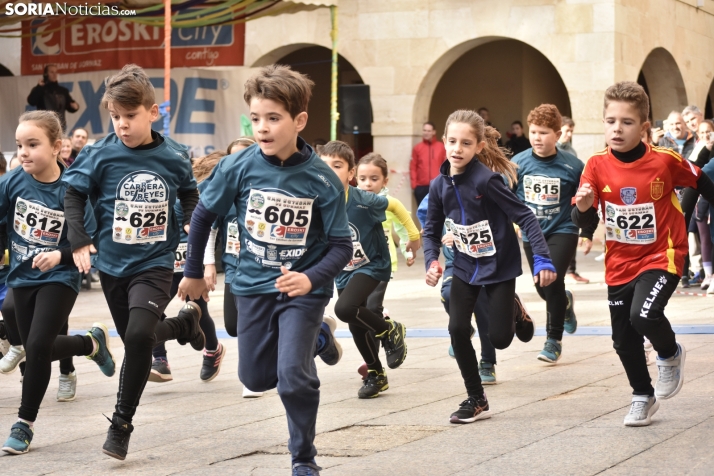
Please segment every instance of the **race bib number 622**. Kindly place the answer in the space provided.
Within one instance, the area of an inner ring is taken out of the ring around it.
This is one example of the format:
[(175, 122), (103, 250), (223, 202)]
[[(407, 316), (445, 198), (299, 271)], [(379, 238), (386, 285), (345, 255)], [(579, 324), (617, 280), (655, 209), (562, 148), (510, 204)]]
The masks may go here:
[(245, 218), (245, 226), (247, 231), (255, 240), (266, 243), (281, 245), (305, 245), (312, 217), (312, 206), (315, 199), (294, 197), (280, 193), (252, 189), (249, 196)]
[(632, 205), (617, 205), (609, 202), (605, 202), (605, 220), (607, 240), (611, 240), (629, 244), (644, 245), (656, 242), (657, 235), (656, 224), (655, 209), (653, 203), (647, 203)]

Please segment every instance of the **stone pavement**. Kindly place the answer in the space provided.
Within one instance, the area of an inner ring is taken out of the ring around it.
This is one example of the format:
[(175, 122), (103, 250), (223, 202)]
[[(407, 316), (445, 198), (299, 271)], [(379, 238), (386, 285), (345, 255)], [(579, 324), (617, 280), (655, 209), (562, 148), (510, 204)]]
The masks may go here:
[[(535, 358), (545, 338), (537, 337), (527, 344), (516, 341), (509, 349), (498, 352), (498, 385), (487, 387), (493, 418), (461, 426), (448, 424), (448, 417), (466, 396), (456, 362), (447, 356), (448, 338), (409, 338), (409, 355), (403, 367), (389, 372), (391, 388), (377, 399), (364, 401), (355, 397), (361, 382), (356, 370), (361, 361), (351, 339), (340, 339), (346, 353), (338, 366), (328, 367), (317, 359), (322, 388), (316, 445), (324, 475), (580, 474), (589, 475), (713, 474), (714, 454), (714, 335), (679, 335), (688, 350), (685, 387), (675, 398), (663, 402), (650, 428), (626, 428), (621, 425), (630, 403), (630, 390), (609, 336), (574, 335), (565, 337), (563, 359), (556, 365), (546, 365)], [(112, 414), (118, 378), (107, 378), (87, 359), (74, 358), (79, 377), (77, 401), (69, 403), (56, 403), (57, 364), (40, 413), (30, 454), (0, 457), (0, 474), (88, 474), (275, 475), (290, 474), (285, 414), (275, 389), (259, 399), (241, 399), (242, 386), (237, 379), (237, 349), (233, 339), (221, 339), (229, 349), (220, 375), (208, 384), (199, 381), (200, 354), (171, 342), (167, 345), (174, 381), (161, 384), (149, 383), (137, 414), (128, 459), (122, 463), (100, 453), (108, 425), (102, 414)], [(387, 293), (386, 304), (394, 318), (413, 328), (444, 329), (448, 320), (439, 301), (439, 291), (425, 286), (420, 262), (409, 270), (402, 264)], [(580, 273), (594, 281), (589, 285), (572, 285), (580, 326), (607, 326), (609, 322), (601, 264), (579, 255)], [(714, 299), (676, 294), (671, 300), (667, 311), (674, 324), (714, 324), (711, 314)], [(100, 289), (81, 293), (69, 327), (82, 330), (98, 320), (113, 326)], [(15, 419), (21, 391), (18, 372), (0, 378), (0, 438), (4, 439)], [(545, 310), (526, 274), (518, 280), (518, 289), (539, 327), (545, 325)], [(221, 328), (222, 295), (217, 292), (208, 306)], [(119, 361), (123, 351), (119, 338), (111, 341)], [(180, 303), (173, 301), (169, 314), (178, 310)]]

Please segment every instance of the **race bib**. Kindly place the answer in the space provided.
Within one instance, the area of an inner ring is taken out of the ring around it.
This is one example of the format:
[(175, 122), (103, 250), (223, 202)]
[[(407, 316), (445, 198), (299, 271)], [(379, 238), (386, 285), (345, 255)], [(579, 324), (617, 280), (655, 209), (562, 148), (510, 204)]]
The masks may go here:
[(457, 250), (474, 258), (494, 255), (496, 251), (493, 235), (488, 220), (484, 220), (475, 224), (466, 226), (456, 224), (452, 220), (448, 219), (445, 223), (448, 231), (451, 231), (454, 235), (454, 244)]
[(26, 241), (46, 246), (58, 246), (65, 220), (63, 211), (52, 210), (36, 203), (31, 202), (18, 197), (15, 208), (14, 219), (14, 229), (18, 235), (22, 236)]
[(303, 198), (297, 198), (274, 192), (267, 192), (251, 189), (245, 219), (245, 227), (249, 234), (257, 241), (279, 245), (305, 245), (312, 217), (312, 206), (315, 199)]
[(526, 202), (538, 205), (557, 205), (560, 201), (560, 178), (551, 178), (539, 176), (526, 175), (523, 180), (524, 186), (524, 197)]
[(180, 243), (177, 248), (175, 252), (174, 273), (183, 273), (185, 265), (186, 259), (187, 247), (187, 243)]
[(116, 200), (113, 227), (113, 241), (128, 244), (143, 244), (166, 241), (168, 224), (168, 201), (152, 203)]
[(370, 261), (363, 249), (361, 243), (357, 241), (352, 241), (353, 249), (353, 254), (352, 258), (348, 264), (344, 267), (344, 271), (353, 271), (362, 267), (370, 262)]
[(237, 223), (232, 222), (228, 224), (226, 234), (226, 238), (225, 253), (233, 255), (238, 256), (240, 249), (240, 242), (239, 231)]
[(647, 203), (632, 205), (616, 205), (609, 202), (605, 202), (605, 220), (607, 240), (611, 240), (623, 243), (639, 245), (644, 245), (654, 243), (657, 237), (656, 226), (655, 208), (653, 203)]

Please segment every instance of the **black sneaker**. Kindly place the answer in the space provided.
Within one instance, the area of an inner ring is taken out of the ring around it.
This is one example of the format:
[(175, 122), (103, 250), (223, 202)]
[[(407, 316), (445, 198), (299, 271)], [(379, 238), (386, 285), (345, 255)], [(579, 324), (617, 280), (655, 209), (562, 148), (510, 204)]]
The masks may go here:
[(490, 418), (489, 404), (484, 393), (483, 398), (480, 398), (470, 396), (460, 404), (460, 408), (450, 416), (450, 422), (458, 424), (470, 423), (480, 419), (485, 419)]
[(406, 327), (402, 324), (390, 319), (384, 319), (390, 325), (390, 329), (378, 337), (382, 342), (387, 358), (387, 364), (390, 369), (396, 369), (403, 363), (407, 355), (407, 346), (405, 341), (406, 333)]
[(173, 379), (168, 361), (165, 358), (159, 357), (154, 359), (152, 363), (151, 370), (148, 381), (160, 383), (170, 381)]
[(103, 446), (103, 453), (120, 460), (124, 460), (127, 454), (131, 432), (132, 432), (134, 428), (132, 424), (127, 422), (118, 416), (114, 416), (113, 419), (106, 418), (112, 423), (108, 430), (107, 438)]
[(177, 317), (179, 319), (186, 319), (189, 323), (189, 331), (188, 333), (190, 337), (177, 339), (177, 342), (181, 345), (185, 345), (186, 343), (190, 343), (193, 349), (201, 352), (205, 346), (205, 336), (199, 324), (202, 312), (197, 304), (189, 301), (183, 307), (180, 311)]
[(358, 397), (361, 399), (375, 398), (379, 396), (380, 392), (386, 391), (389, 387), (388, 380), (385, 372), (383, 371), (380, 373), (374, 370), (368, 370), (368, 374), (363, 385), (358, 392)]
[(528, 342), (533, 338), (535, 331), (535, 325), (522, 302), (517, 294), (515, 294), (514, 307), (514, 311), (516, 323), (516, 328), (515, 333), (518, 339), (523, 342)]
[(690, 281), (688, 277), (682, 277), (681, 282), (682, 288), (690, 288)]
[(215, 352), (208, 352), (204, 350), (203, 355), (203, 362), (200, 374), (200, 379), (205, 382), (208, 382), (214, 379), (219, 373), (223, 358), (226, 352), (225, 348), (220, 342), (218, 348)]
[(324, 347), (318, 355), (328, 365), (333, 366), (337, 364), (341, 359), (343, 352), (341, 345), (336, 339), (334, 335), (336, 328), (336, 322), (333, 317), (326, 315), (323, 318), (323, 322), (321, 325), (320, 334), (324, 339), (325, 343)]

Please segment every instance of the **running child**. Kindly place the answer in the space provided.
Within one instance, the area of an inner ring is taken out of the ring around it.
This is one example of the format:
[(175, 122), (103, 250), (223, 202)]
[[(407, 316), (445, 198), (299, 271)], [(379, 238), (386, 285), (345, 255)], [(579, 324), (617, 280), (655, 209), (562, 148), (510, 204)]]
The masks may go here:
[(227, 216), (235, 206), (240, 243), (240, 264), (230, 284), (238, 309), (239, 379), (252, 390), (265, 391), (276, 387), (286, 411), (290, 438), (288, 446), (292, 456), (293, 475), (318, 476), (320, 468), (315, 463), (314, 437), (320, 390), (314, 358), (316, 351), (325, 359), (325, 354), (338, 359), (333, 335), (317, 347), (325, 307), (332, 295), (333, 281), (352, 256), (352, 247), (345, 209), (345, 192), (340, 180), (299, 135), (307, 124), (307, 108), (314, 82), (285, 66), (272, 65), (263, 68), (246, 82), (244, 98), (250, 109), (250, 116), (258, 145), (224, 158), (213, 171), (192, 218), (184, 276), (179, 286), (179, 297), (206, 298), (208, 293), (202, 267), (203, 255), (212, 225), (218, 216)]
[(520, 340), (528, 342), (534, 334), (534, 325), (528, 315), (514, 308), (516, 277), (522, 274), (518, 239), (513, 226), (513, 221), (529, 236), (534, 253), (534, 281), (545, 287), (554, 281), (556, 276), (545, 239), (531, 210), (520, 201), (504, 182), (503, 174), (511, 186), (516, 180), (516, 165), (509, 161), (498, 146), (499, 133), (490, 126), (486, 127), (482, 118), (474, 111), (458, 110), (447, 118), (444, 136), (447, 160), (430, 186), (427, 220), (423, 231), (427, 285), (435, 286), (443, 275), (438, 260), (444, 226), (454, 234), (455, 255), (450, 307), (449, 331), (455, 356), (467, 390), (467, 398), (450, 417), (451, 423), (467, 423), (490, 417), (489, 405), (480, 379), (477, 360), (471, 340), (471, 318), (479, 293), (485, 288), (489, 298), (488, 324), (490, 340), (497, 349), (507, 348), (516, 334)]
[[(226, 350), (224, 346), (218, 341), (214, 322), (211, 317), (205, 300), (201, 298), (195, 301), (201, 311), (200, 325), (205, 337), (205, 349), (203, 349), (203, 361), (199, 376), (203, 382), (209, 382), (218, 376)], [(149, 377), (149, 381), (161, 383), (173, 380), (168, 360), (166, 348), (164, 343), (159, 343), (152, 351), (153, 360)], [(175, 252), (174, 271), (170, 292), (171, 300), (176, 296), (179, 283), (183, 277), (188, 238), (185, 227), (180, 227), (180, 242)], [(223, 152), (214, 152), (194, 160), (192, 166), (193, 173), (200, 189), (203, 181), (209, 176), (213, 169), (224, 156)], [(180, 202), (177, 201), (174, 206), (174, 212), (178, 222), (183, 223), (183, 212)], [(214, 257), (215, 240), (207, 244), (206, 256)], [(210, 262), (215, 263), (215, 258)]]
[[(519, 199), (533, 211), (548, 245), (550, 255), (557, 272), (557, 280), (546, 287), (534, 284), (539, 296), (546, 301), (547, 321), (547, 336), (543, 349), (537, 356), (538, 360), (555, 364), (562, 356), (562, 338), (564, 330), (571, 335), (577, 330), (577, 323), (572, 292), (565, 289), (565, 279), (568, 268), (575, 255), (578, 244), (578, 228), (569, 217), (573, 207), (571, 201), (577, 191), (584, 164), (580, 160), (556, 146), (561, 134), (562, 119), (557, 107), (551, 104), (541, 104), (528, 114), (529, 137), (532, 147), (514, 156), (511, 161), (517, 166), (517, 183), (512, 187)], [(523, 245), (530, 268), (534, 270), (534, 253), (527, 234), (522, 234)], [(581, 233), (585, 255), (591, 250), (593, 229)]]
[[(154, 88), (143, 69), (135, 65), (127, 65), (118, 73), (106, 79), (102, 105), (109, 111), (115, 131), (93, 145), (84, 147), (63, 179), (69, 186), (66, 193), (65, 208), (75, 263), (81, 272), (90, 273), (90, 253), (99, 252), (95, 266), (99, 271), (102, 288), (116, 327), (125, 347), (116, 406), (103, 450), (105, 454), (121, 460), (125, 459), (133, 426), (132, 421), (151, 370), (153, 347), (166, 340), (177, 339), (180, 344), (189, 343), (197, 351), (204, 350), (205, 338), (199, 324), (201, 313), (198, 304), (187, 303), (176, 318), (161, 320), (170, 299), (175, 253), (181, 236), (173, 207), (178, 197), (184, 212), (183, 226), (189, 223), (198, 195), (186, 147), (152, 130), (152, 123), (159, 117)], [(96, 250), (79, 217), (87, 197), (96, 200), (95, 213), (98, 229)]]
[(392, 212), (407, 230), (410, 240), (406, 246), (407, 251), (416, 252), (420, 246), (420, 234), (403, 205), (396, 199), (371, 193), (349, 185), (355, 174), (355, 161), (353, 151), (345, 142), (331, 141), (321, 148), (321, 157), (337, 175), (346, 191), (346, 204), (353, 249), (352, 258), (335, 280), (339, 296), (334, 309), (337, 317), (348, 324), (357, 348), (367, 365), (368, 374), (357, 394), (359, 398), (374, 398), (389, 388), (387, 376), (379, 357), (379, 349), (374, 338), (379, 339), (384, 347), (388, 368), (395, 369), (402, 364), (407, 355), (406, 328), (403, 324), (375, 313), (367, 307), (367, 300), (381, 282), (388, 282), (391, 276), (391, 259), (382, 224), (386, 219), (385, 211)]
[[(16, 142), (22, 166), (9, 173), (7, 178), (0, 181), (0, 215), (13, 225), (9, 231), (10, 269), (7, 280), (15, 301), (15, 313), (6, 313), (5, 318), (18, 332), (26, 354), (26, 370), (22, 385), (22, 397), (18, 417), (2, 450), (11, 454), (28, 453), (34, 433), (34, 424), (51, 376), (51, 362), (71, 356), (86, 356), (95, 361), (106, 376), (113, 376), (115, 369), (115, 362), (109, 348), (109, 335), (105, 326), (96, 322), (86, 336), (58, 335), (67, 321), (79, 291), (80, 277), (73, 263), (71, 250), (68, 242), (63, 202), (67, 186), (61, 179), (66, 167), (57, 160), (61, 143), (61, 125), (56, 113), (48, 111), (33, 111), (22, 114), (16, 133)], [(92, 229), (93, 221), (90, 207), (84, 203), (77, 218)]]
[[(675, 187), (692, 187), (710, 202), (714, 202), (714, 184), (699, 168), (669, 149), (651, 146), (641, 141), (641, 134), (648, 127), (649, 101), (644, 89), (636, 83), (624, 81), (613, 85), (606, 90), (604, 100), (604, 116), (606, 149), (590, 158), (581, 177), (581, 184), (574, 200), (576, 207), (572, 213), (573, 221), (582, 228), (590, 226), (597, 218), (598, 208), (605, 219), (607, 252), (605, 256), (606, 275), (614, 347), (622, 363), (633, 391), (631, 407), (624, 420), (624, 426), (647, 426), (659, 407), (660, 400), (674, 397), (682, 387), (686, 350), (676, 339), (675, 334), (663, 311), (680, 278), (688, 246), (682, 211), (675, 193)], [(658, 379), (653, 389), (647, 366), (642, 336), (648, 338), (657, 354)]]

